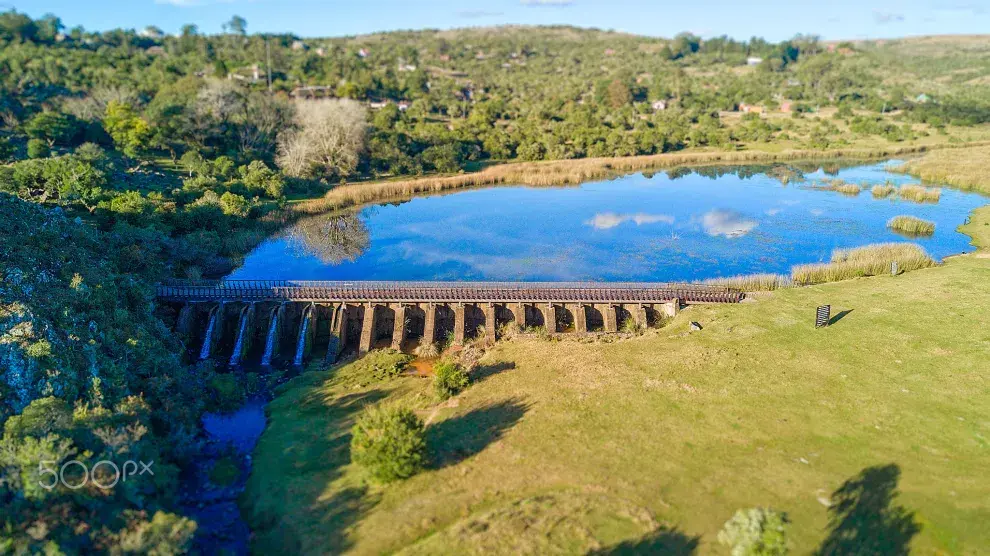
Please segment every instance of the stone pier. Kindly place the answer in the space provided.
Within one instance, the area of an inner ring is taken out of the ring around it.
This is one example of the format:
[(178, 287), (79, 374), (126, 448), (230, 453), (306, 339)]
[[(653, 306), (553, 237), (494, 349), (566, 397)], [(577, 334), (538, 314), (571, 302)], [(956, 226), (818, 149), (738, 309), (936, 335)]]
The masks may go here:
[(376, 320), (375, 316), (376, 310), (376, 305), (369, 303), (364, 305), (364, 313), (361, 336), (358, 348), (359, 353), (363, 354), (369, 352), (372, 346)]
[(466, 326), (466, 309), (464, 303), (457, 303), (454, 307), (454, 336), (453, 341), (454, 345), (463, 345), (465, 340)]
[(394, 321), (391, 347), (396, 350), (400, 350), (402, 345), (405, 340), (406, 326), (405, 327), (406, 306), (400, 303), (395, 305), (394, 310)]
[(510, 309), (513, 314), (515, 324), (520, 328), (526, 328), (526, 306), (522, 303), (514, 303), (510, 305)]
[(548, 303), (539, 307), (544, 319), (544, 326), (547, 331), (553, 333), (557, 332), (556, 310), (552, 303)]
[(609, 304), (601, 304), (595, 306), (602, 314), (604, 322), (604, 332), (609, 333), (613, 333), (617, 332), (617, 318), (615, 305)]
[(572, 313), (574, 319), (575, 333), (587, 333), (587, 313), (584, 304), (569, 304), (567, 307)]
[(630, 312), (635, 323), (641, 328), (646, 328), (648, 325), (648, 319), (646, 310), (645, 306), (641, 305), (636, 305), (629, 308)]
[(492, 303), (488, 303), (484, 305), (485, 321), (486, 343), (491, 344), (495, 344), (497, 332), (497, 327), (495, 315), (495, 305)]
[(425, 309), (424, 333), (422, 341), (423, 345), (433, 345), (436, 341), (436, 318), (437, 306), (433, 303), (427, 303)]

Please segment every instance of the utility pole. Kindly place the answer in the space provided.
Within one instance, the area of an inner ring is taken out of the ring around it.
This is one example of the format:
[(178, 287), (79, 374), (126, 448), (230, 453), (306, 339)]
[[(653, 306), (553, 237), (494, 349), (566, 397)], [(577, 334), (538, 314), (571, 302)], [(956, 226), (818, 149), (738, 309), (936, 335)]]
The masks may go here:
[(266, 35), (265, 39), (266, 47), (266, 56), (267, 60), (266, 64), (267, 70), (267, 81), (269, 93), (273, 92), (272, 91), (272, 85), (271, 62), (271, 52), (270, 47), (269, 36)]

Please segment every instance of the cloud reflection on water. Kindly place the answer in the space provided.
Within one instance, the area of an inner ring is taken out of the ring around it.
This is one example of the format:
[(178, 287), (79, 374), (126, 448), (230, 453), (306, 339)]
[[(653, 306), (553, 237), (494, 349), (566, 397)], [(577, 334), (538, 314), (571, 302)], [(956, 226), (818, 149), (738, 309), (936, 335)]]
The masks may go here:
[(627, 221), (631, 221), (638, 225), (660, 223), (673, 224), (675, 220), (673, 216), (661, 214), (649, 214), (645, 213), (625, 214), (621, 214), (612, 212), (596, 213), (593, 218), (585, 222), (586, 225), (590, 225), (596, 229), (603, 230), (613, 228)]
[(729, 238), (734, 238), (744, 236), (758, 226), (758, 222), (734, 211), (722, 210), (715, 209), (704, 214), (702, 218), (702, 225), (707, 233), (711, 236), (723, 236)]

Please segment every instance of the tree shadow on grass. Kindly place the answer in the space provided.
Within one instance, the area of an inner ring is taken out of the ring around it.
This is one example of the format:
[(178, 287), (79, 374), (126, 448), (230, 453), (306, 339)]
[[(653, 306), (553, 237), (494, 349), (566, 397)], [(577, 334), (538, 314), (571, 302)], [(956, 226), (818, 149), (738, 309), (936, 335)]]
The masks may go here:
[[(259, 553), (285, 552), (293, 554), (318, 550), (341, 554), (353, 545), (346, 532), (376, 506), (379, 500), (377, 496), (369, 495), (366, 487), (344, 486), (334, 488), (334, 484), (343, 474), (344, 467), (350, 463), (351, 427), (355, 418), (362, 410), (387, 396), (387, 391), (373, 390), (336, 396), (324, 389), (324, 380), (309, 385), (306, 392), (290, 402), (295, 411), (270, 425), (269, 432), (278, 436), (282, 447), (278, 456), (284, 462), (277, 471), (277, 476), (268, 476), (273, 470), (266, 470), (257, 465), (253, 473), (258, 474), (255, 497), (262, 502), (248, 510), (255, 535), (252, 550)], [(316, 521), (319, 525), (320, 534), (318, 540), (310, 534)]]
[(503, 372), (515, 369), (516, 366), (514, 362), (500, 362), (489, 365), (485, 365), (477, 367), (470, 373), (472, 382), (481, 382), (492, 376), (499, 374)]
[(823, 556), (856, 555), (864, 554), (907, 555), (911, 539), (922, 529), (914, 518), (914, 513), (894, 503), (900, 471), (896, 464), (866, 468), (856, 477), (845, 482), (832, 494), (832, 505), (829, 510), (829, 534), (818, 549), (817, 554)]
[(700, 536), (689, 536), (676, 529), (661, 527), (638, 539), (626, 541), (604, 549), (589, 552), (589, 556), (653, 555), (689, 556), (695, 552), (700, 542)]
[(438, 469), (456, 464), (478, 453), (503, 436), (506, 431), (516, 424), (531, 406), (516, 399), (511, 399), (470, 411), (465, 414), (450, 418), (432, 425), (426, 431), (428, 445), (431, 452), (431, 468)]

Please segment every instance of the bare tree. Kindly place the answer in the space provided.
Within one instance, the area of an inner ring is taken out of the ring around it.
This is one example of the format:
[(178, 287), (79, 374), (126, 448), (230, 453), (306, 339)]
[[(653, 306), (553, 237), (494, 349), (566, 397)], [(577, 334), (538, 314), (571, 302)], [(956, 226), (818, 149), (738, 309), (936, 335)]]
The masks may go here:
[(104, 86), (95, 88), (90, 92), (89, 96), (78, 98), (69, 98), (65, 100), (62, 107), (64, 111), (81, 119), (91, 121), (100, 119), (105, 115), (107, 106), (111, 102), (115, 101), (123, 105), (136, 106), (140, 100), (136, 92), (130, 88), (122, 87)]
[(277, 164), (289, 176), (312, 178), (347, 176), (355, 170), (365, 146), (367, 122), (367, 113), (363, 105), (355, 101), (346, 99), (300, 101), (296, 103), (296, 128), (285, 131), (279, 135)]
[(196, 108), (199, 114), (209, 116), (222, 123), (226, 123), (234, 116), (242, 113), (244, 109), (244, 91), (242, 87), (231, 81), (214, 79), (207, 82), (197, 95)]

